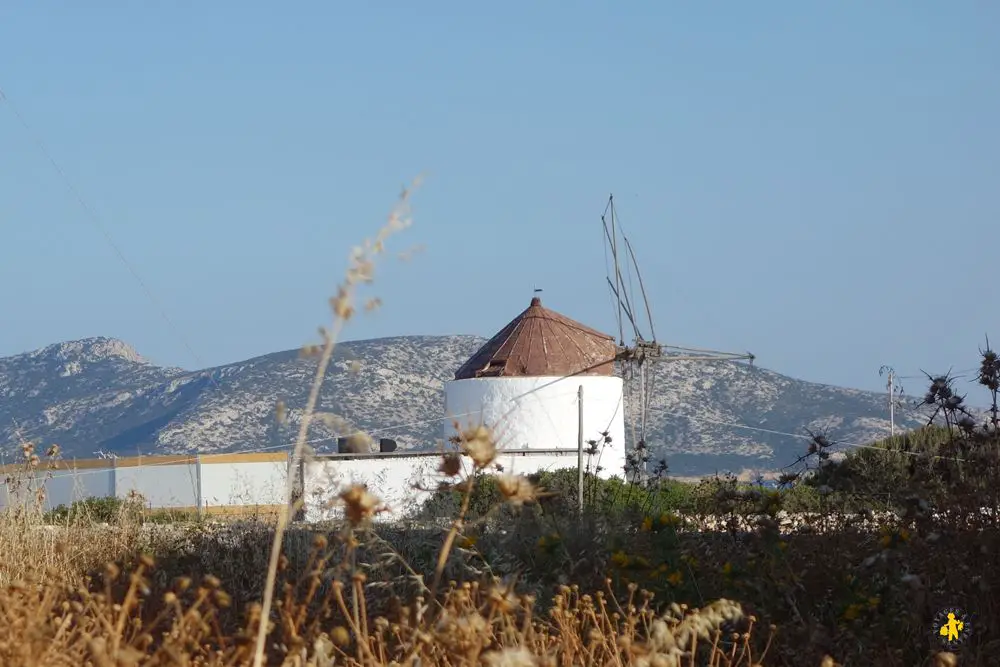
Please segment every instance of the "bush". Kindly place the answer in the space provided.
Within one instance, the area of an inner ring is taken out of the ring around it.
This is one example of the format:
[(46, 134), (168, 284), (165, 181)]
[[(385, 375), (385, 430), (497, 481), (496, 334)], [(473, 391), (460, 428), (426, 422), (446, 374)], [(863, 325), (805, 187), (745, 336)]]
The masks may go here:
[(141, 503), (135, 500), (115, 497), (94, 497), (72, 502), (69, 506), (62, 504), (43, 514), (43, 521), (50, 524), (87, 523), (106, 523), (110, 524), (118, 522), (125, 518), (130, 518), (138, 522), (142, 520), (143, 509)]

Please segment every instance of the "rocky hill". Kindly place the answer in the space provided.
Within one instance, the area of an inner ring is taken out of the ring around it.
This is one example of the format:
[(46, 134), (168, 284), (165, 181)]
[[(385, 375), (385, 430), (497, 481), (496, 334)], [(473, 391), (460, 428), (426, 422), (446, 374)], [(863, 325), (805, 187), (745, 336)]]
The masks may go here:
[[(0, 444), (7, 458), (25, 438), (43, 445), (58, 443), (67, 457), (92, 458), (100, 452), (117, 454), (214, 453), (268, 449), (279, 450), (293, 442), (297, 409), (305, 403), (317, 360), (303, 357), (298, 350), (274, 353), (234, 364), (194, 372), (151, 365), (126, 343), (106, 337), (57, 344), (0, 360)], [(807, 445), (805, 428), (823, 431), (838, 441), (864, 443), (887, 432), (885, 395), (810, 383), (740, 363), (705, 363), (676, 361), (658, 365), (648, 415), (648, 441), (657, 457), (665, 456), (674, 475), (703, 475), (725, 470), (775, 469), (794, 461)], [(393, 437), (401, 448), (430, 448), (442, 437), (443, 383), (486, 340), (470, 336), (408, 336), (341, 343), (324, 383), (320, 407), (375, 437)], [(336, 449), (335, 432), (318, 423), (310, 440), (317, 451)], [(290, 423), (279, 427), (274, 413), (279, 399), (289, 406)], [(896, 418), (902, 427), (917, 426), (920, 417), (905, 410)], [(634, 403), (626, 412), (630, 420), (637, 416)]]

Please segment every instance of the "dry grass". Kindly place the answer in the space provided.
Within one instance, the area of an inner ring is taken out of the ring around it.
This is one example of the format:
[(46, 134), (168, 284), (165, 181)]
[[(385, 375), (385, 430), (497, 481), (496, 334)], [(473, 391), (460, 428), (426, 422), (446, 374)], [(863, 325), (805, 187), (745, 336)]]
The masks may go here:
[[(863, 532), (831, 506), (820, 513), (835, 530), (785, 535), (772, 524), (781, 504), (763, 496), (746, 512), (719, 500), (720, 512), (754, 521), (752, 531), (685, 532), (674, 515), (655, 513), (649, 506), (610, 513), (595, 505), (582, 517), (564, 511), (527, 476), (504, 476), (495, 482), (495, 507), (473, 512), (478, 492), (498, 453), (490, 431), (476, 427), (463, 432), (458, 443), (473, 470), (467, 475), (454, 454), (441, 456), (440, 484), (459, 499), (446, 527), (377, 525), (381, 501), (364, 487), (343, 488), (344, 521), (335, 525), (306, 527), (292, 523), (302, 501), (290, 495), (278, 516), (248, 520), (152, 525), (129, 502), (104, 526), (75, 514), (57, 526), (43, 526), (43, 490), (22, 486), (45, 462), (25, 443), (25, 477), (8, 479), (8, 491), (25, 501), (4, 512), (0, 535), (0, 662), (9, 667), (183, 665), (230, 666), (429, 665), (599, 665), (749, 667), (757, 665), (836, 665), (831, 654), (847, 665), (958, 665), (955, 655), (934, 652), (926, 621), (938, 605), (956, 604), (979, 614), (976, 642), (967, 647), (963, 665), (992, 665), (998, 646), (983, 638), (1000, 631), (990, 591), (1000, 583), (994, 572), (1000, 544), (984, 525), (941, 524), (914, 517), (883, 526), (884, 533)], [(311, 454), (306, 444), (310, 421), (338, 419), (314, 410), (339, 330), (357, 311), (358, 288), (369, 282), (389, 235), (407, 226), (405, 193), (382, 233), (352, 254), (348, 276), (331, 302), (333, 323), (310, 353), (319, 356), (315, 380), (300, 419), (292, 465)]]
[[(369, 523), (380, 505), (362, 487), (343, 491), (347, 520), (334, 530), (320, 531), (296, 527), (278, 534), (275, 522), (195, 523), (187, 525), (135, 524), (132, 512), (124, 511), (116, 525), (102, 526), (87, 522), (44, 528), (30, 519), (41, 515), (13, 512), (3, 532), (5, 585), (0, 592), (0, 664), (16, 667), (31, 665), (249, 665), (254, 660), (260, 628), (265, 631), (264, 660), (271, 665), (457, 665), (485, 664), (755, 665), (750, 635), (752, 624), (737, 604), (722, 599), (695, 611), (676, 605), (657, 611), (652, 595), (633, 586), (619, 599), (610, 580), (589, 596), (576, 587), (563, 586), (542, 614), (533, 596), (518, 590), (513, 579), (484, 576), (443, 583), (459, 555), (448, 546), (458, 544), (463, 518), (458, 516), (426, 568), (442, 590), (427, 587), (399, 549), (377, 535)], [(264, 625), (261, 600), (267, 586), (268, 544), (280, 540), (273, 611)], [(522, 477), (506, 487), (511, 503), (530, 502), (535, 489)], [(488, 438), (471, 443), (467, 451), (487, 465), (495, 452)], [(470, 499), (476, 478), (458, 476), (453, 483)], [(393, 538), (400, 548), (419, 554), (418, 545)]]

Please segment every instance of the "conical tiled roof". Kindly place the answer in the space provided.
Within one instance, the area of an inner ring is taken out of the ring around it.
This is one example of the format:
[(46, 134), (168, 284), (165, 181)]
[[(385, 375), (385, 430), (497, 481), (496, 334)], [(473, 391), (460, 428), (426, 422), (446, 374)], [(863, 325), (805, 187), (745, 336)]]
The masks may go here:
[(455, 380), (490, 377), (505, 377), (595, 375), (610, 376), (614, 371), (613, 359), (616, 353), (615, 339), (541, 306), (540, 298), (534, 297), (529, 307), (508, 324), (476, 352), (456, 373)]

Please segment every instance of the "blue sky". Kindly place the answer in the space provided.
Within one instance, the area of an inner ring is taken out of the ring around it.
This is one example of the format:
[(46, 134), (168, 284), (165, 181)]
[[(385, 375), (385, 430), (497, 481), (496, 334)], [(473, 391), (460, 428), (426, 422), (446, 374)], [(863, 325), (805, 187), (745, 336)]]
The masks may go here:
[[(189, 367), (224, 363), (312, 342), (352, 245), (376, 231), (403, 184), (422, 173), (427, 177), (413, 200), (414, 225), (393, 248), (425, 247), (410, 263), (385, 263), (376, 284), (385, 309), (351, 324), (346, 337), (457, 333), (490, 335), (525, 307), (537, 286), (547, 306), (609, 332), (617, 327), (606, 287), (600, 216), (610, 192), (638, 255), (660, 338), (667, 342), (757, 353), (760, 365), (808, 380), (880, 389), (879, 365), (893, 364), (901, 374), (969, 368), (987, 332), (1000, 343), (1000, 312), (995, 305), (1000, 163), (1000, 5), (987, 2), (909, 2), (638, 3), (6, 2), (0, 5), (0, 86), (32, 130), (25, 131), (7, 104), (0, 107), (0, 356), (88, 335), (120, 336), (156, 362)], [(39, 149), (38, 136), (160, 304), (152, 303)], [(164, 325), (160, 306), (181, 334)]]

